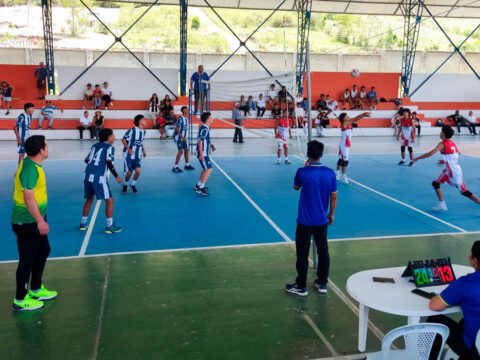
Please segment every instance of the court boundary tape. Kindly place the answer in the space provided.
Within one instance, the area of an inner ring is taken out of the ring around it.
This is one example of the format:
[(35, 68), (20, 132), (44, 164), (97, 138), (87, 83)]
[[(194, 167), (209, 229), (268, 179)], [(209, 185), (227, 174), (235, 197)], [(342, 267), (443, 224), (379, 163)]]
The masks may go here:
[[(295, 242), (287, 236), (249, 196), (212, 158), (211, 160), (212, 162), (219, 170), (234, 186), (240, 193), (246, 197), (246, 198), (255, 208), (272, 226), (287, 242), (289, 244), (294, 246)], [(333, 291), (342, 302), (358, 317), (359, 315), (359, 309), (348, 297), (334, 282), (329, 279), (330, 286)], [(368, 327), (377, 338), (381, 341), (384, 336), (383, 332), (375, 325), (369, 319), (368, 323)], [(335, 351), (329, 342), (325, 343), (321, 337), (320, 338), (328, 350), (331, 348)], [(313, 265), (313, 262), (309, 259), (310, 264)]]
[(107, 257), (107, 263), (105, 271), (105, 275), (102, 293), (102, 297), (99, 316), (99, 322), (96, 335), (95, 340), (92, 357), (90, 358), (93, 360), (97, 360), (100, 345), (100, 341), (103, 325), (104, 314), (106, 299), (107, 292), (110, 276), (111, 257)]
[(88, 226), (87, 233), (86, 233), (79, 252), (78, 257), (84, 257), (89, 244), (90, 239), (92, 234), (95, 223), (98, 215), (102, 200), (97, 200), (95, 204), (94, 210)]
[[(432, 215), (409, 204), (388, 195), (357, 181), (352, 178), (348, 177), (349, 181), (359, 186), (376, 194), (394, 202), (410, 209), (434, 220), (459, 231), (462, 233), (468, 233), (468, 231), (451, 223), (450, 223)], [(295, 157), (303, 162), (299, 156), (295, 155), (293, 156)]]

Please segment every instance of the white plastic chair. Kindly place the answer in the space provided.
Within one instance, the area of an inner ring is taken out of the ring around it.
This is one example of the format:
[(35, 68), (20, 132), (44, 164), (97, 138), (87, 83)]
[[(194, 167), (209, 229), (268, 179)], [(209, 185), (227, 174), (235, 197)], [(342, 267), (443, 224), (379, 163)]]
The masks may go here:
[[(424, 324), (409, 325), (397, 328), (392, 330), (386, 334), (382, 342), (382, 351), (374, 353), (368, 354), (367, 359), (372, 360), (428, 360), (434, 340), (437, 334), (441, 336), (442, 340), (441, 349), (443, 349), (450, 330), (445, 325), (430, 323)], [(392, 350), (391, 346), (394, 341), (400, 337), (404, 337), (405, 349), (399, 350)], [(438, 359), (442, 353), (440, 350)]]

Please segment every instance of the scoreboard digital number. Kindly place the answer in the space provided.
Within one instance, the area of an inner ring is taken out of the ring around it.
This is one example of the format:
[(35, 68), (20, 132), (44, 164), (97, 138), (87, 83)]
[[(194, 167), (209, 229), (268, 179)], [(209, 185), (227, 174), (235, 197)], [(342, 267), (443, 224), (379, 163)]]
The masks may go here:
[(403, 277), (412, 276), (417, 287), (422, 287), (435, 286), (449, 284), (456, 280), (453, 268), (451, 264), (450, 258), (443, 258), (441, 259), (431, 260), (409, 261), (407, 267), (402, 275)]

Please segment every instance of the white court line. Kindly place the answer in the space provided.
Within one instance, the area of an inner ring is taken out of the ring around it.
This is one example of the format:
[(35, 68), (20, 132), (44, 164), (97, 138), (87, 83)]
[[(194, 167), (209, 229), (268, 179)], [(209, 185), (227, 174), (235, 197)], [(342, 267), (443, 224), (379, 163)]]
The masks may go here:
[(275, 230), (285, 241), (289, 242), (293, 242), (276, 224), (250, 197), (224, 170), (219, 166), (217, 162), (211, 159), (212, 162), (219, 170), (234, 186), (247, 200), (264, 218)]
[[(410, 209), (443, 224), (455, 229), (463, 233), (468, 233), (468, 231), (455, 225), (441, 219), (412, 206), (395, 198), (385, 194), (372, 188), (365, 185), (349, 177), (348, 176), (349, 181), (359, 186), (376, 194), (386, 198)], [(295, 155), (298, 159), (302, 159), (301, 158)]]
[(474, 234), (480, 234), (480, 231), (473, 231), (464, 233), (456, 232), (445, 232), (437, 233), (415, 234), (396, 235), (386, 236), (381, 236), (363, 237), (341, 238), (334, 239), (329, 238), (329, 241), (333, 242), (342, 241), (355, 241), (382, 239), (381, 240), (387, 239), (408, 238), (434, 237), (435, 236), (449, 236), (463, 234), (461, 235)]
[(81, 257), (85, 256), (86, 251), (89, 243), (94, 226), (97, 218), (101, 203), (101, 200), (97, 200), (95, 206), (89, 225), (80, 250), (78, 256)]
[(103, 287), (102, 298), (99, 317), (99, 322), (97, 330), (92, 357), (91, 360), (96, 360), (98, 356), (100, 341), (101, 333), (103, 324), (104, 312), (105, 307), (107, 290), (109, 282), (110, 274), (110, 269), (111, 257), (108, 257), (107, 264), (105, 272), (105, 278)]
[(304, 313), (303, 316), (307, 322), (317, 335), (330, 352), (333, 357), (335, 357), (339, 355), (331, 344), (325, 336), (316, 325), (313, 321), (308, 314)]

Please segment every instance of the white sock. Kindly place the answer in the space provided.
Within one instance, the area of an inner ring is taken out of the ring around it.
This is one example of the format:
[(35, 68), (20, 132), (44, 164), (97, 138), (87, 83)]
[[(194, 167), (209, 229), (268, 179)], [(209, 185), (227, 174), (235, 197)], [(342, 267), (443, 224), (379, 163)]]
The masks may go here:
[(280, 163), (281, 159), (281, 157), (278, 157), (277, 160), (278, 163)]
[(288, 156), (286, 156), (285, 159), (285, 161), (288, 161)]
[(128, 184), (128, 182), (124, 179), (122, 183), (122, 185), (127, 186)]
[(178, 164), (175, 164), (174, 167), (177, 168), (178, 168)]
[(199, 186), (202, 184), (200, 180), (197, 182), (197, 186), (201, 187)]
[(113, 218), (106, 218), (106, 225), (107, 227), (111, 227), (113, 224)]
[(131, 186), (135, 186), (136, 182), (136, 180), (132, 180), (131, 182)]
[(185, 162), (185, 166), (189, 166), (191, 165), (187, 162), (186, 164)]
[(82, 216), (81, 220), (81, 224), (86, 224), (88, 219), (88, 217), (86, 217)]
[(199, 184), (199, 188), (202, 189), (205, 187), (205, 184), (200, 182)]

